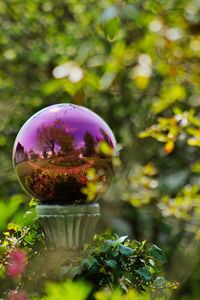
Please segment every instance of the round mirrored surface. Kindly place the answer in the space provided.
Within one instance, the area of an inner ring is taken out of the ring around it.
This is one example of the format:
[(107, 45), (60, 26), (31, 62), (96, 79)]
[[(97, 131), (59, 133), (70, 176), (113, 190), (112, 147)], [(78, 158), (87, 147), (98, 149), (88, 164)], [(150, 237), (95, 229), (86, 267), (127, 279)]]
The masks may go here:
[[(62, 204), (85, 203), (89, 200), (94, 202), (98, 195), (105, 191), (113, 176), (114, 172), (111, 153), (110, 149), (114, 149), (116, 145), (115, 138), (111, 130), (104, 120), (87, 108), (71, 104), (56, 104), (48, 107), (40, 111), (31, 117), (24, 125), (19, 132), (14, 145), (13, 154), (13, 163), (17, 177), (24, 190), (31, 196), (36, 197), (42, 204)], [(106, 151), (102, 151), (105, 147)]]

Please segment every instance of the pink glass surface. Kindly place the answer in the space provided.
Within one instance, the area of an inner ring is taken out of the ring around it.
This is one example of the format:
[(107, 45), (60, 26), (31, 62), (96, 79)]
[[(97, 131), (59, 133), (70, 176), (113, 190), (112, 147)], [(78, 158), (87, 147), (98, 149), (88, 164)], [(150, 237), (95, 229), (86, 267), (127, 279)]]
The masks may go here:
[(95, 183), (100, 183), (94, 197), (94, 199), (105, 190), (111, 179), (114, 173), (114, 170), (111, 157), (100, 151), (100, 146), (102, 142), (106, 142), (111, 148), (115, 148), (116, 144), (114, 135), (109, 127), (103, 119), (89, 109), (79, 106), (71, 104), (57, 104), (46, 108), (33, 115), (24, 125), (19, 132), (15, 141), (13, 152), (13, 162), (15, 171), (18, 179), (24, 190), (30, 195), (38, 199), (41, 203), (52, 204), (61, 204), (84, 203), (87, 201), (87, 195), (83, 192), (83, 188), (88, 186), (88, 170), (94, 169), (95, 173)]

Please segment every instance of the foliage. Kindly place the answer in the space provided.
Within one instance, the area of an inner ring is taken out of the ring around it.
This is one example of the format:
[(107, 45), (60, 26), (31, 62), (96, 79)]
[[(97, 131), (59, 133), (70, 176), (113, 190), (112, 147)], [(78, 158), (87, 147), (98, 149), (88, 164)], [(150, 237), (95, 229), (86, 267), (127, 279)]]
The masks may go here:
[(11, 198), (7, 206), (2, 200), (0, 203), (0, 217), (1, 221), (0, 226), (0, 230), (6, 229), (5, 228), (6, 226), (8, 221), (14, 214), (17, 210), (20, 204), (23, 202), (24, 196), (20, 194), (17, 194), (12, 197)]
[(52, 300), (56, 300), (54, 299), (60, 300), (64, 299), (69, 300), (75, 297), (73, 296), (75, 295), (77, 296), (75, 296), (77, 300), (82, 300), (87, 299), (88, 294), (89, 295), (91, 288), (89, 285), (83, 282), (79, 282), (75, 283), (71, 281), (67, 280), (69, 281), (64, 282), (61, 284), (50, 283), (50, 282), (46, 284), (46, 288), (45, 288), (47, 295), (41, 298), (37, 298), (39, 299), (48, 300), (46, 299)]
[[(5, 237), (1, 246), (1, 280), (2, 284), (10, 279), (10, 285), (6, 286), (5, 295), (13, 285), (12, 279), (17, 279), (15, 285), (16, 290), (23, 287), (29, 296), (36, 295), (41, 296), (44, 284), (45, 284), (47, 296), (41, 299), (48, 297), (55, 299), (60, 299), (66, 291), (67, 297), (71, 297), (72, 289), (78, 299), (85, 299), (90, 292), (90, 297), (94, 298), (97, 291), (107, 287), (112, 290), (117, 289), (120, 295), (123, 292), (127, 293), (130, 288), (139, 291), (145, 291), (150, 290), (159, 292), (157, 296), (163, 297), (168, 290), (179, 287), (177, 282), (171, 283), (159, 276), (158, 266), (161, 262), (165, 262), (166, 258), (162, 250), (155, 245), (147, 245), (145, 241), (141, 243), (134, 240), (131, 242), (127, 240), (127, 236), (120, 237), (115, 234), (107, 233), (103, 235), (96, 235), (93, 244), (86, 244), (83, 250), (78, 252), (73, 250), (62, 250), (51, 252), (44, 250), (38, 249), (38, 243), (42, 237), (37, 232), (35, 225), (26, 229), (19, 239), (15, 237), (22, 228), (14, 224), (9, 224), (9, 231), (5, 233)], [(85, 280), (87, 284), (76, 285), (68, 279), (76, 281)], [(54, 281), (61, 281), (61, 284), (45, 283), (48, 279)], [(51, 267), (46, 265), (48, 260), (52, 261)], [(26, 248), (26, 253), (18, 247)], [(30, 284), (34, 280), (34, 285)], [(100, 298), (101, 293), (97, 294)], [(64, 282), (67, 277), (68, 281)], [(87, 288), (83, 288), (86, 285)]]
[[(157, 261), (165, 261), (165, 256), (161, 249), (154, 245), (148, 246), (146, 245), (145, 241), (141, 243), (134, 240), (131, 242), (127, 241), (127, 236), (120, 237), (115, 234), (106, 234), (95, 237), (94, 246), (86, 245), (82, 255), (83, 258), (76, 264), (66, 268), (66, 274), (73, 279), (82, 277), (93, 283), (95, 289), (99, 289), (108, 286), (113, 289), (119, 286), (127, 292), (128, 288), (131, 287), (140, 290), (145, 290), (146, 287), (154, 288), (154, 282), (157, 282), (158, 276)], [(164, 286), (165, 288), (167, 282), (163, 279)]]

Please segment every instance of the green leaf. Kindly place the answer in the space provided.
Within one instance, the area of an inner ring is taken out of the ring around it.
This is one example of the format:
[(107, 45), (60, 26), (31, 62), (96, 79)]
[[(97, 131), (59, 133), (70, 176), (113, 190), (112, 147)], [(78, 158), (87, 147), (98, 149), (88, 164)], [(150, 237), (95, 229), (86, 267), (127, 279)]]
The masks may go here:
[[(105, 241), (103, 244), (101, 244), (97, 252), (98, 253), (106, 253), (110, 251), (112, 247), (112, 243), (111, 245), (110, 240)], [(113, 242), (112, 240), (111, 242)]]
[(90, 256), (92, 257), (89, 257), (85, 259), (83, 259), (82, 264), (83, 265), (87, 265), (88, 269), (92, 268), (96, 263), (97, 265), (97, 261), (94, 257)]
[(119, 12), (117, 8), (115, 6), (111, 6), (104, 10), (104, 11), (101, 17), (101, 21), (100, 22), (107, 37), (112, 40), (118, 33), (120, 26)]
[(29, 205), (30, 207), (35, 206), (38, 204), (38, 200), (34, 198), (33, 197), (29, 203)]
[(149, 281), (150, 279), (151, 281), (151, 274), (147, 267), (143, 267), (138, 270), (135, 270), (135, 272), (139, 274), (141, 276), (145, 278), (145, 280)]
[(6, 276), (6, 269), (4, 265), (2, 264), (0, 264), (0, 276), (1, 278), (5, 278)]
[(112, 38), (113, 40), (118, 33), (120, 28), (120, 22), (119, 18), (115, 18), (106, 23), (105, 27), (104, 28), (105, 33), (108, 38), (112, 40)]
[(30, 231), (28, 235), (25, 236), (24, 241), (31, 245), (33, 245), (35, 241), (37, 232), (35, 230), (31, 230), (33, 231)]
[(0, 201), (0, 221), (1, 219), (0, 226), (0, 230), (3, 230), (6, 226), (6, 222), (9, 221), (7, 220), (13, 216), (13, 215), (17, 210), (20, 205), (23, 201), (24, 199), (24, 195), (18, 194), (17, 194), (13, 196), (8, 203), (4, 203), (3, 201)]
[(166, 257), (164, 253), (160, 248), (153, 244), (150, 249), (149, 251), (151, 256), (157, 259), (164, 260), (166, 260)]
[(45, 291), (47, 295), (43, 297), (37, 299), (48, 300), (64, 300), (62, 299), (69, 300), (75, 299), (78, 300), (86, 300), (91, 290), (91, 286), (87, 283), (87, 284), (83, 282), (77, 281), (79, 282), (73, 282), (69, 280), (65, 281), (67, 282), (58, 283), (54, 283), (48, 282), (46, 285)]
[(116, 269), (118, 264), (116, 263), (118, 262), (113, 259), (108, 259), (110, 260), (105, 260), (106, 265), (112, 268), (113, 270)]
[(119, 244), (118, 240), (116, 241), (110, 240), (106, 240), (108, 241), (106, 242), (114, 247), (119, 246), (119, 252), (124, 255), (126, 256), (130, 256), (134, 250), (129, 247), (126, 246), (122, 244)]
[(119, 247), (120, 250), (119, 250), (121, 254), (122, 254), (128, 257), (132, 254), (134, 250), (124, 245), (120, 244)]
[(120, 244), (123, 243), (128, 237), (128, 235), (124, 236), (122, 236), (116, 241)]
[(117, 258), (115, 257), (119, 256), (119, 251), (118, 251), (115, 249), (113, 249), (110, 253), (110, 254), (113, 258)]

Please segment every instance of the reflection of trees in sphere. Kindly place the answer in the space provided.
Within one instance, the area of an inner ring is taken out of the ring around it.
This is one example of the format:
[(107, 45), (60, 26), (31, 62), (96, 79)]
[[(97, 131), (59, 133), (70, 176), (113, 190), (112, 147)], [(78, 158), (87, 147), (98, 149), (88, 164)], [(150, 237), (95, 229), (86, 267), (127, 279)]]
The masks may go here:
[[(112, 157), (100, 151), (102, 141), (107, 143), (109, 147), (115, 148), (115, 139), (111, 130), (105, 122), (97, 115), (91, 111), (83, 107), (70, 104), (58, 104), (46, 108), (33, 115), (24, 125), (19, 132), (14, 145), (13, 154), (14, 167), (19, 181), (26, 192), (30, 195), (40, 200), (41, 203), (52, 204), (86, 203), (88, 194), (83, 191), (87, 189), (88, 183), (93, 184), (92, 189), (95, 189), (94, 198), (105, 190), (113, 175), (114, 171), (112, 161)], [(93, 176), (87, 176), (92, 172)]]

